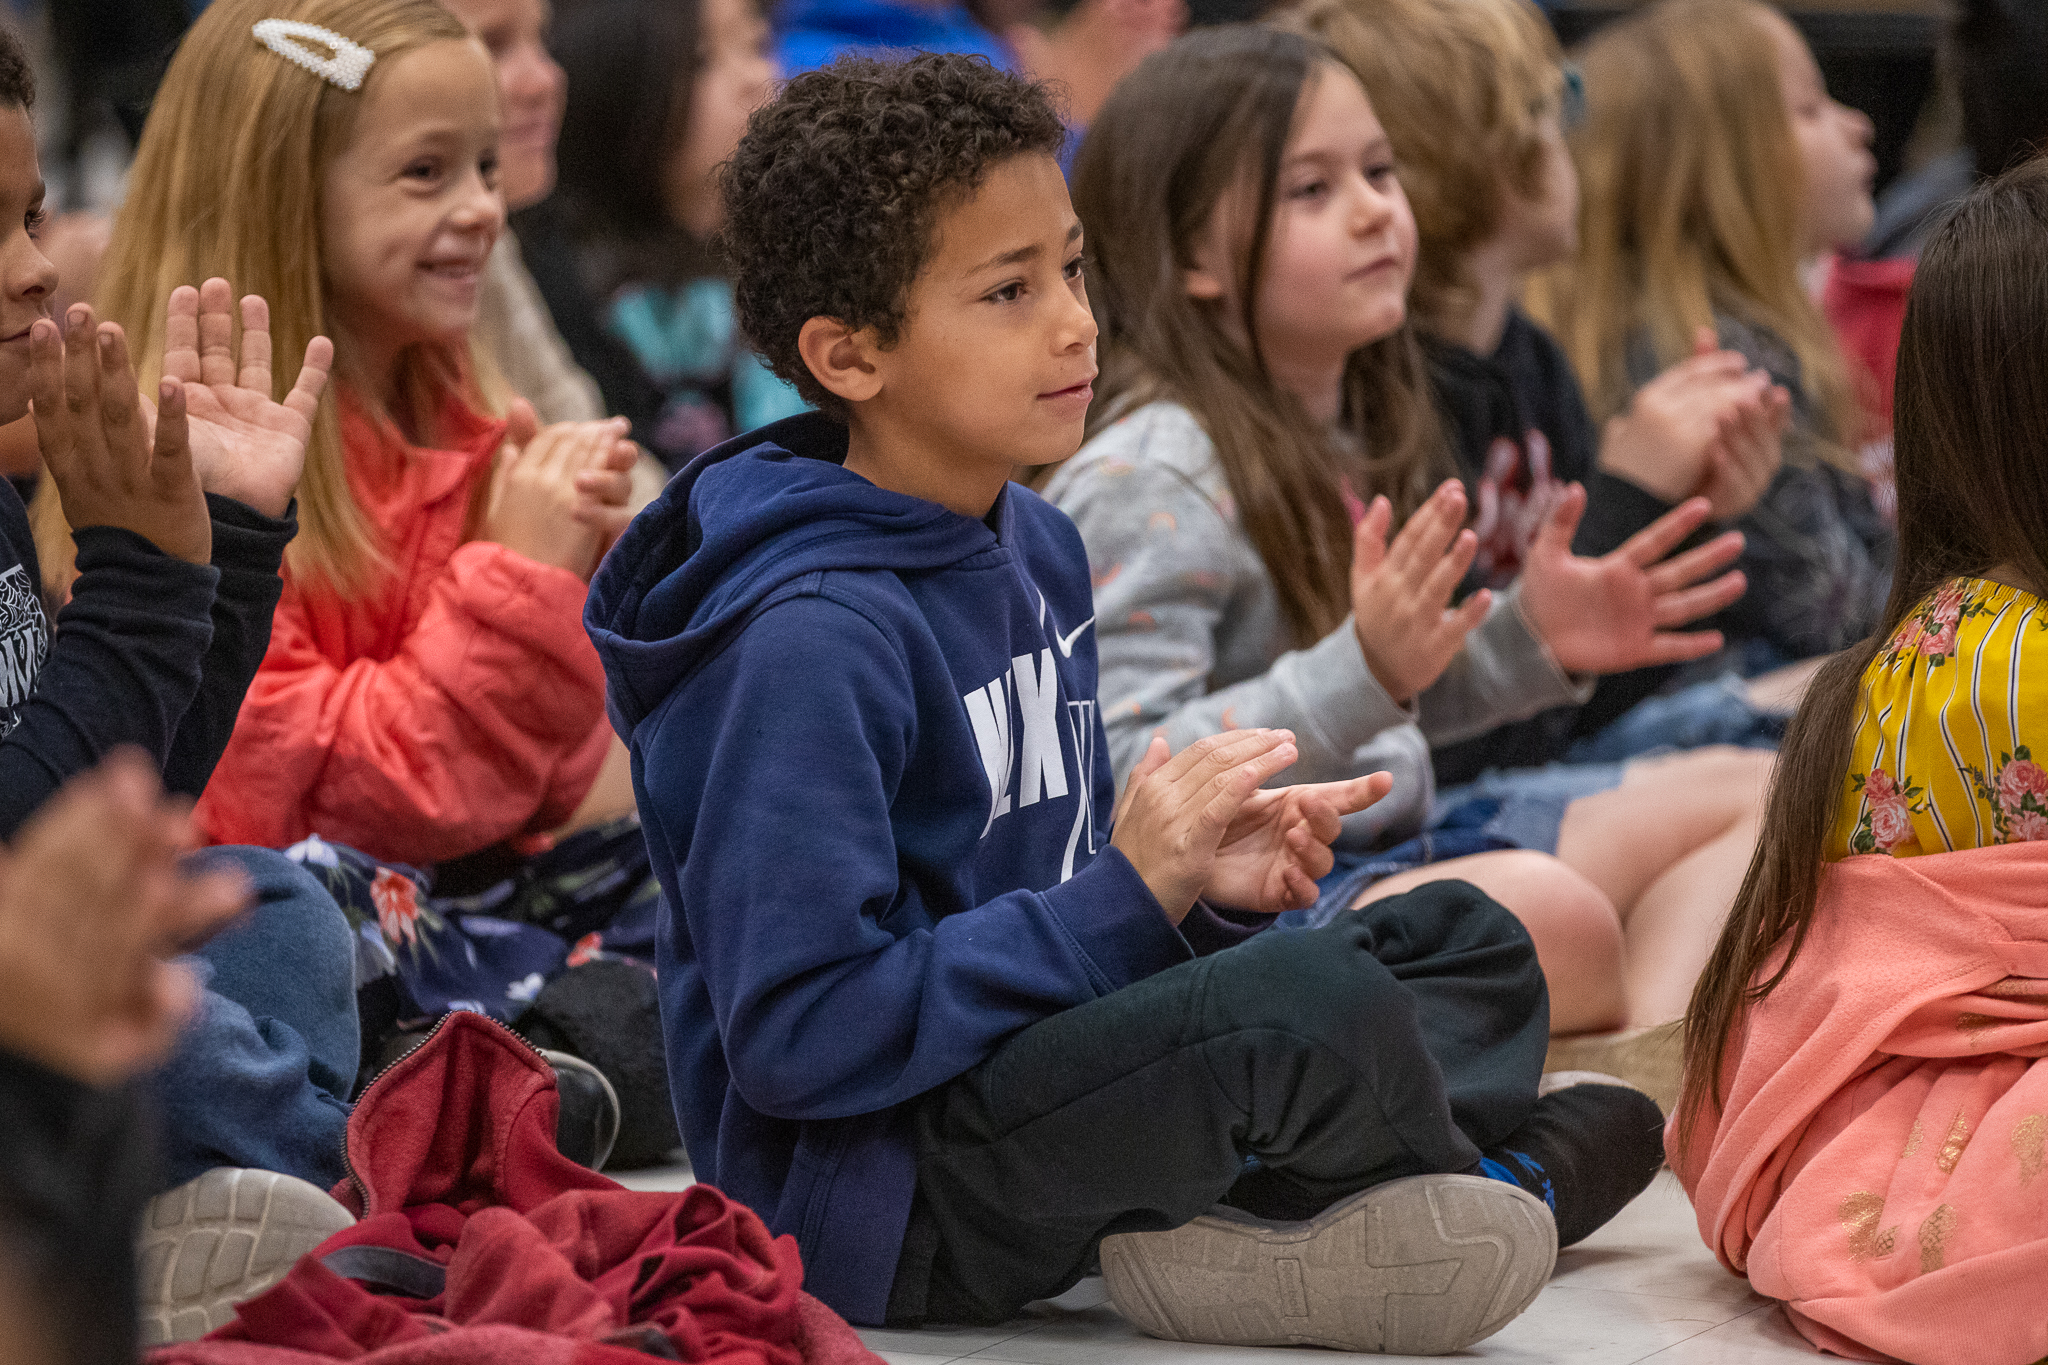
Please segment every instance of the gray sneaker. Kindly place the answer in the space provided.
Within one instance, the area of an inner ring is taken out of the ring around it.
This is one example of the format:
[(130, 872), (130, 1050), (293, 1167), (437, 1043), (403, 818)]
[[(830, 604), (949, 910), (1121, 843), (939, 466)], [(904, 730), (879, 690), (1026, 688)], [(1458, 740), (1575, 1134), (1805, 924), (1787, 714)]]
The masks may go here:
[(1109, 1236), (1101, 1244), (1101, 1261), (1111, 1301), (1124, 1316), (1152, 1336), (1179, 1341), (1245, 1346), (1312, 1345), (1352, 1351), (1431, 1356), (1454, 1351), (1492, 1335), (1530, 1305), (1554, 1269), (1557, 1240), (1554, 1221), (1543, 1203), (1510, 1183), (1475, 1176), (1429, 1175), (1392, 1181), (1351, 1196), (1304, 1222), (1270, 1222), (1221, 1206), (1177, 1230)]
[(193, 1340), (231, 1321), (235, 1305), (257, 1295), (284, 1277), (299, 1257), (356, 1220), (340, 1203), (309, 1182), (272, 1171), (218, 1167), (149, 1201), (138, 1243), (141, 1336), (144, 1347)]

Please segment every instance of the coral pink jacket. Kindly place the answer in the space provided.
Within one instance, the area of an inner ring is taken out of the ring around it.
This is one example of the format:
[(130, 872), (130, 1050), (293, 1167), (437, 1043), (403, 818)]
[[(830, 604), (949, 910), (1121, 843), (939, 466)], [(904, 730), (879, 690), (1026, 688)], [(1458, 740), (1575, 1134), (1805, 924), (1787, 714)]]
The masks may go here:
[(2048, 1355), (2048, 1319), (2039, 1302), (2048, 1269), (2048, 1071), (2036, 1061), (2048, 1054), (2048, 844), (2023, 843), (1905, 859), (1870, 854), (1828, 864), (1809, 937), (1786, 979), (1750, 1015), (1724, 1066), (1721, 1112), (1703, 1115), (1687, 1148), (1668, 1130), (1666, 1152), (1694, 1202), (1702, 1234), (1729, 1269), (1748, 1275), (1756, 1290), (1785, 1300), (1794, 1324), (1817, 1346), (1861, 1360), (1901, 1359), (1925, 1365), (2026, 1365)]
[(589, 789), (609, 743), (601, 667), (580, 622), (587, 585), (573, 573), (534, 562), (494, 543), (463, 540), (473, 496), (489, 473), (505, 427), (451, 398), (439, 419), (448, 449), (410, 448), (388, 424), (374, 423), (344, 389), (338, 396), (351, 491), (382, 539), (395, 571), (355, 600), (286, 580), (266, 656), (243, 703), (232, 738), (197, 809), (200, 824), (212, 841), (282, 847), (315, 833), (385, 860), (421, 864), (467, 854), (514, 835), (547, 829), (565, 820)]

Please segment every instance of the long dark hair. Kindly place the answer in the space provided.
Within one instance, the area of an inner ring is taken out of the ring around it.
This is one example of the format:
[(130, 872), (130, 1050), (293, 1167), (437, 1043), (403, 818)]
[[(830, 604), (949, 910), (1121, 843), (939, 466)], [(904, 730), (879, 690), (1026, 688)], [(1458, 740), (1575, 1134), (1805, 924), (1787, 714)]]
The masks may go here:
[[(1899, 540), (1894, 582), (1882, 624), (1873, 636), (1826, 663), (1816, 675), (1781, 747), (1759, 846), (1710, 962), (1697, 983), (1685, 1028), (1686, 1071), (1679, 1118), (1684, 1133), (1721, 1102), (1720, 1077), (1729, 1041), (1748, 1006), (1776, 989), (1799, 952), (1816, 906), (1825, 847), (1846, 781), (1862, 677), (1880, 649), (1917, 605), (1947, 581), (2009, 564), (2036, 591), (2048, 587), (2048, 252), (2048, 160), (2035, 160), (1972, 192), (1928, 244), (1916, 270), (1899, 349), (1894, 415)], [(1781, 943), (1788, 947), (1769, 979), (1758, 979)]]
[(710, 270), (709, 251), (671, 220), (665, 192), (666, 172), (686, 134), (694, 84), (702, 68), (701, 0), (599, 0), (560, 14), (551, 30), (551, 48), (567, 75), (568, 95), (558, 147), (558, 194), (583, 253), (587, 286), (601, 298), (630, 280), (673, 284)]
[[(1073, 196), (1092, 257), (1090, 295), (1101, 333), (1101, 376), (1088, 433), (1144, 402), (1165, 398), (1189, 408), (1213, 440), (1245, 530), (1273, 578), (1282, 610), (1296, 641), (1306, 644), (1334, 629), (1347, 612), (1352, 532), (1341, 489), (1348, 474), (1361, 494), (1386, 493), (1403, 519), (1454, 466), (1429, 394), (1424, 363), (1409, 326), (1352, 354), (1345, 377), (1342, 423), (1358, 440), (1359, 452), (1344, 452), (1268, 371), (1251, 311), (1266, 262), (1277, 175), (1302, 94), (1318, 79), (1352, 79), (1329, 51), (1307, 37), (1248, 25), (1198, 30), (1150, 57), (1119, 85), (1095, 121), (1077, 158)], [(1236, 283), (1247, 347), (1231, 339), (1211, 305), (1189, 297), (1181, 275), (1194, 242), (1233, 185), (1257, 190), (1251, 231), (1240, 251)]]

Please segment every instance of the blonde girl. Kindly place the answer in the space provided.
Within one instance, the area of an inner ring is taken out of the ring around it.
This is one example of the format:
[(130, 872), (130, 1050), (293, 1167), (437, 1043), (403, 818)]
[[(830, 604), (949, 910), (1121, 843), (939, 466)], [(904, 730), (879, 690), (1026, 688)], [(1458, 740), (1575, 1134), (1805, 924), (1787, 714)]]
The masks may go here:
[(1893, 539), (1846, 449), (1859, 430), (1850, 384), (1832, 333), (1802, 284), (1801, 264), (1859, 240), (1871, 222), (1871, 124), (1829, 98), (1809, 49), (1782, 14), (1753, 0), (1662, 0), (1600, 32), (1581, 55), (1587, 99), (1586, 120), (1570, 139), (1581, 189), (1577, 256), (1532, 292), (1533, 311), (1558, 335), (1586, 387), (1596, 419), (1612, 416), (1657, 372), (1690, 354), (1703, 327), (1768, 371), (1793, 397), (1793, 423), (1781, 472), (1754, 508), (1734, 521), (1749, 540), (1742, 564), (1753, 590), (1725, 621), (1745, 673), (1838, 650), (1867, 634), (1881, 612), (1889, 581)]
[(298, 495), (301, 532), (291, 551), (268, 650), (198, 814), (211, 839), (279, 847), (317, 833), (386, 860), (426, 864), (564, 825), (590, 798), (609, 750), (598, 664), (579, 627), (586, 580), (618, 519), (633, 452), (608, 422), (536, 430), (523, 403), (508, 421), (488, 413), (469, 343), (484, 266), (505, 218), (496, 178), (499, 107), (490, 57), (451, 14), (426, 0), (217, 0), (176, 53), (146, 128), (98, 288), (105, 313), (127, 327), (147, 383), (161, 364), (165, 339), (150, 304), (176, 283), (219, 273), (270, 299), (274, 338), (288, 355), (323, 331), (337, 341), (337, 399), (318, 414)]

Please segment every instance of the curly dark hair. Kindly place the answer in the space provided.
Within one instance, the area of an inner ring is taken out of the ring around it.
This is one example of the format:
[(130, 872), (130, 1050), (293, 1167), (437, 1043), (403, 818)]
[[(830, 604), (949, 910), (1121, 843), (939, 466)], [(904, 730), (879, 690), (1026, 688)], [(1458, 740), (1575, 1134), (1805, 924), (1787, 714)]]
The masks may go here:
[(921, 54), (899, 63), (849, 57), (793, 78), (776, 99), (756, 112), (720, 179), (728, 214), (719, 245), (734, 281), (737, 321), (772, 369), (822, 411), (844, 420), (848, 406), (815, 380), (797, 350), (800, 330), (812, 316), (831, 317), (855, 329), (872, 328), (885, 346), (898, 340), (910, 287), (930, 256), (935, 218), (959, 195), (971, 193), (993, 166), (1022, 153), (1058, 154), (1066, 132), (1044, 87), (995, 69), (983, 56)]
[(0, 23), (0, 106), (15, 106), (27, 111), (33, 108), (36, 90), (34, 72), (24, 45), (18, 35), (6, 23)]

